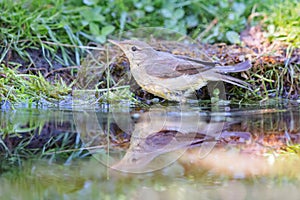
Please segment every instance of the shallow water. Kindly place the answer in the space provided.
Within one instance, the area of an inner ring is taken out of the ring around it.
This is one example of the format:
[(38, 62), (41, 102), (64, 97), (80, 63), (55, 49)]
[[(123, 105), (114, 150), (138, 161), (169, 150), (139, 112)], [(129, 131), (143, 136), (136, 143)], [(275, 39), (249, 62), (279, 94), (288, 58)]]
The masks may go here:
[(19, 109), (0, 112), (1, 126), (1, 136), (0, 146), (1, 156), (0, 199), (149, 199), (267, 199), (298, 198), (298, 189), (300, 185), (299, 153), (298, 146), (300, 142), (300, 108), (297, 102), (277, 105), (268, 104), (261, 106), (227, 106), (201, 107), (193, 105), (185, 105), (153, 106), (145, 108), (132, 108), (125, 103), (94, 108), (54, 109)]

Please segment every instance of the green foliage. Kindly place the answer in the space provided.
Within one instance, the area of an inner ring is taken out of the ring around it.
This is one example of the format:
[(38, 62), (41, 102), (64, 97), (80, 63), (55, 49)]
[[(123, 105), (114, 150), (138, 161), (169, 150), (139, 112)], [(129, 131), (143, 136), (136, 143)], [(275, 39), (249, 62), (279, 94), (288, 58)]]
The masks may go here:
[[(17, 52), (24, 59), (31, 60), (30, 56), (25, 49), (30, 48), (42, 48), (44, 56), (51, 65), (50, 60), (55, 59), (65, 66), (74, 65), (79, 65), (84, 51), (76, 47), (84, 45), (91, 41), (101, 43), (106, 42), (107, 37), (111, 35), (135, 28), (146, 27), (163, 27), (189, 35), (193, 37), (209, 43), (220, 42), (239, 43), (239, 33), (247, 26), (247, 19), (250, 14), (254, 12), (270, 11), (270, 5), (279, 5), (280, 0), (266, 0), (260, 1), (256, 0), (244, 1), (211, 0), (213, 1), (195, 0), (188, 1), (178, 0), (157, 0), (153, 1), (147, 0), (114, 0), (109, 1), (93, 0), (84, 0), (80, 1), (76, 0), (63, 1), (45, 0), (32, 1), (22, 0), (16, 1), (8, 0), (0, 1), (1, 11), (0, 21), (1, 25), (0, 30), (0, 48), (5, 51), (9, 47)], [(289, 9), (274, 9), (274, 17), (270, 18), (270, 25), (276, 26), (272, 29), (278, 32), (276, 27), (284, 25), (288, 22), (289, 26), (283, 29), (278, 28), (280, 36), (292, 27), (296, 30), (298, 20), (297, 9), (292, 3), (285, 3), (280, 8), (293, 6), (295, 10), (289, 11)], [(299, 35), (297, 30), (290, 32), (291, 40)], [(72, 45), (73, 48), (66, 48), (60, 45), (62, 43)], [(282, 23), (274, 20), (283, 17)], [(0, 62), (5, 55), (0, 55)], [(283, 12), (281, 15), (275, 12)], [(61, 56), (56, 55), (60, 52)], [(52, 44), (46, 43), (50, 41)]]
[(271, 40), (279, 40), (295, 47), (300, 47), (300, 10), (299, 1), (297, 0), (294, 0), (290, 1), (283, 1), (283, 2), (279, 4), (275, 4), (271, 6), (271, 14), (266, 20), (268, 35), (267, 35), (270, 39)]
[[(184, 33), (191, 33), (195, 37), (204, 30), (213, 19), (218, 19), (217, 25), (211, 29), (211, 30), (204, 40), (208, 42), (225, 41), (232, 41), (230, 34), (226, 36), (227, 31), (238, 32), (242, 30), (246, 24), (246, 20), (255, 4), (264, 4), (267, 2), (254, 0), (246, 2), (233, 2), (225, 0), (220, 1), (214, 0), (209, 2), (202, 0), (199, 1), (159, 0), (152, 1), (148, 0), (136, 1), (138, 0), (120, 0), (110, 1), (90, 0), (76, 1), (78, 0), (62, 1), (47, 0), (43, 1), (30, 1), (22, 0), (18, 1), (6, 0), (0, 2), (2, 9), (2, 14), (0, 19), (1, 25), (1, 33), (0, 37), (9, 43), (13, 43), (16, 49), (22, 56), (22, 49), (39, 45), (44, 47), (45, 51), (53, 52), (59, 48), (64, 52), (64, 64), (71, 64), (70, 52), (61, 47), (45, 45), (42, 40), (77, 45), (85, 44), (89, 41), (93, 41), (103, 43), (108, 35), (116, 32), (144, 26), (158, 26), (163, 27)], [(265, 6), (256, 6), (260, 8)]]
[[(96, 1), (89, 2), (89, 5), (85, 0), (86, 5), (90, 11), (88, 15), (90, 20), (98, 19), (100, 24), (106, 22), (108, 22), (121, 31), (145, 26), (148, 27), (163, 27), (186, 34), (189, 34), (196, 39), (200, 33), (206, 29), (209, 24), (216, 18), (219, 22), (208, 31), (204, 38), (204, 42), (211, 42), (224, 41), (236, 43), (239, 42), (236, 36), (240, 31), (244, 29), (247, 23), (247, 17), (251, 14), (251, 10), (255, 4), (259, 3), (262, 1), (252, 0), (247, 2), (232, 2), (225, 0), (219, 1), (215, 0), (207, 2), (203, 0), (195, 1), (165, 0), (167, 1), (157, 0), (154, 1), (146, 0), (139, 1), (135, 0), (128, 0), (122, 1), (112, 1), (108, 2)], [(90, 17), (92, 11), (96, 11), (98, 12), (102, 11), (102, 15)], [(101, 33), (100, 28), (96, 28), (95, 32)]]
[(71, 92), (71, 88), (66, 85), (63, 81), (52, 84), (46, 80), (41, 74), (37, 76), (33, 75), (19, 74), (14, 70), (2, 65), (0, 68), (0, 101), (21, 102), (28, 101), (29, 104), (35, 101), (44, 100), (50, 100), (50, 101), (63, 99), (62, 98)]

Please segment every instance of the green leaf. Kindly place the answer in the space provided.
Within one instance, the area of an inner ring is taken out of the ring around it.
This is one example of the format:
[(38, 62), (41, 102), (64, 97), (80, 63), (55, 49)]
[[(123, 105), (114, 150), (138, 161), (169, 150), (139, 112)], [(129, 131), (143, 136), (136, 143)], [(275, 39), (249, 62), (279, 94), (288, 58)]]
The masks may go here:
[(144, 18), (145, 16), (145, 12), (141, 10), (138, 10), (134, 11), (134, 14), (136, 18)]
[(149, 13), (154, 11), (154, 7), (150, 5), (146, 6), (145, 6), (144, 10), (147, 12), (149, 12)]
[(93, 19), (94, 15), (93, 11), (92, 13), (90, 9), (88, 9), (86, 10), (81, 11), (81, 15), (84, 16), (82, 17), (88, 21), (93, 21), (90, 19)]
[(89, 23), (89, 21), (85, 20), (81, 20), (81, 24), (84, 26), (87, 26)]
[(167, 18), (171, 18), (173, 15), (172, 16), (172, 11), (168, 9), (164, 8), (162, 10), (161, 8), (161, 13), (163, 17)]
[(100, 35), (95, 38), (97, 42), (102, 43), (104, 43), (106, 40), (106, 36), (104, 35)]
[(107, 36), (108, 35), (114, 31), (115, 29), (115, 27), (111, 25), (110, 25), (103, 27), (101, 31), (101, 35)]
[(98, 6), (94, 8), (92, 8), (86, 9), (82, 11), (81, 10), (81, 15), (82, 15), (85, 21), (94, 22), (102, 22), (106, 20), (104, 16), (100, 14), (102, 9), (102, 7)]
[(246, 5), (243, 3), (234, 2), (232, 8), (233, 9), (235, 14), (239, 16), (243, 15), (246, 9)]
[(184, 15), (185, 13), (183, 9), (176, 9), (174, 13), (174, 17), (177, 19), (181, 19)]
[(96, 36), (96, 35), (100, 35), (99, 25), (95, 23), (91, 22), (90, 24), (89, 22), (89, 28), (91, 33)]
[(137, 9), (141, 9), (143, 5), (143, 3), (141, 2), (138, 2), (134, 3), (134, 5)]
[(199, 24), (198, 18), (194, 15), (189, 15), (191, 16), (186, 17), (186, 21), (187, 25), (188, 28), (195, 27)]
[(240, 42), (240, 37), (238, 33), (234, 31), (230, 31), (226, 32), (226, 37), (230, 43), (235, 44), (241, 43)]
[(83, 0), (83, 2), (84, 4), (89, 6), (96, 5), (98, 2), (98, 0)]

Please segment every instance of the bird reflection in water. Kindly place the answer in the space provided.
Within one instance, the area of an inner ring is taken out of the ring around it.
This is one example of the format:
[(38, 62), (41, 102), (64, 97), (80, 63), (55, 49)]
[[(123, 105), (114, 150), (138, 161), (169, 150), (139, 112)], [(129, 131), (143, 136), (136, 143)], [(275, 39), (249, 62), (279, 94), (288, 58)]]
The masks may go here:
[(221, 133), (226, 127), (228, 123), (223, 120), (214, 120), (213, 118), (206, 116), (200, 116), (199, 111), (194, 111), (186, 106), (186, 107), (180, 109), (172, 107), (161, 107), (153, 108), (147, 112), (141, 113), (137, 122), (135, 125), (130, 141), (130, 145), (123, 158), (118, 162), (112, 166), (113, 169), (125, 172), (138, 173), (148, 172), (162, 169), (179, 159), (182, 154), (189, 148), (200, 145), (203, 147), (199, 153), (200, 158), (205, 156), (215, 145)]

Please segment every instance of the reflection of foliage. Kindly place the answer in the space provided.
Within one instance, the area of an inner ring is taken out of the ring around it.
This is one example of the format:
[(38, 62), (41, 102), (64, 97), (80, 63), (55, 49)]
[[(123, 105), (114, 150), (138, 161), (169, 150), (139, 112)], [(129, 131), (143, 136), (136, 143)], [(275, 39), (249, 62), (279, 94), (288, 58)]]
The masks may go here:
[(65, 113), (62, 111), (52, 111), (33, 109), (28, 110), (24, 109), (20, 109), (16, 111), (6, 112), (2, 112), (0, 116), (0, 163), (4, 165), (0, 165), (0, 171), (5, 170), (12, 164), (22, 164), (23, 159), (45, 157), (52, 159), (67, 161), (71, 161), (73, 158), (82, 157), (83, 150), (80, 149), (82, 144), (76, 131), (73, 122), (72, 113)]

